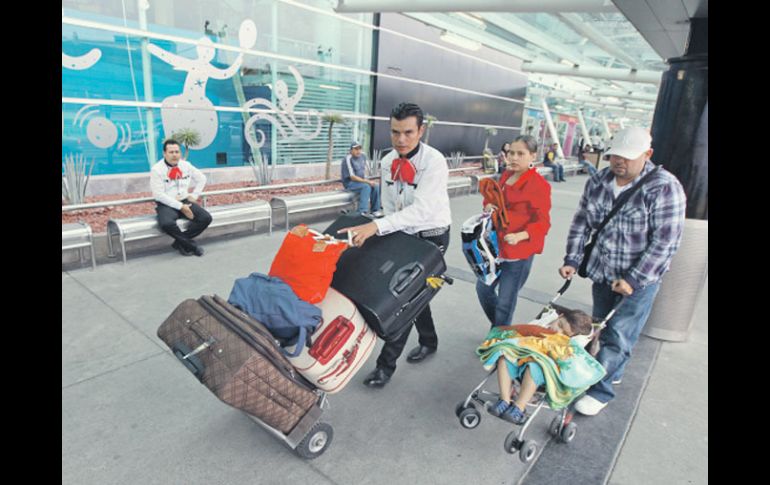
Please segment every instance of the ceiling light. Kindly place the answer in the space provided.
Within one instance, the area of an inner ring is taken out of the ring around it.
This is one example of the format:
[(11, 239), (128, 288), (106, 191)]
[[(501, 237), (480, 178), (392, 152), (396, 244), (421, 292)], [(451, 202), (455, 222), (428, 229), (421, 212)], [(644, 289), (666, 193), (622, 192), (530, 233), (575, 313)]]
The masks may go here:
[(341, 88), (340, 87), (323, 84), (319, 84), (319, 87), (322, 88), (333, 90), (341, 90)]
[(440, 36), (441, 40), (446, 42), (470, 50), (475, 51), (481, 48), (481, 43), (458, 35), (451, 32), (444, 31)]

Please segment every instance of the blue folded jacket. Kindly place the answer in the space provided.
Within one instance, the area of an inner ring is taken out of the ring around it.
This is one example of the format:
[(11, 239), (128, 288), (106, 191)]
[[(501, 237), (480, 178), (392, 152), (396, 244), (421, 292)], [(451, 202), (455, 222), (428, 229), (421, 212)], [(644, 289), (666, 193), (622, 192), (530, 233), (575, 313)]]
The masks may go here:
[(297, 356), (306, 344), (308, 335), (313, 333), (322, 321), (322, 313), (319, 308), (298, 298), (291, 288), (279, 278), (257, 273), (253, 273), (245, 278), (240, 278), (236, 280), (229, 297), (228, 302), (242, 310), (267, 327), (275, 338), (285, 347), (297, 344), (294, 353), (290, 354), (282, 348), (284, 354), (291, 357)]

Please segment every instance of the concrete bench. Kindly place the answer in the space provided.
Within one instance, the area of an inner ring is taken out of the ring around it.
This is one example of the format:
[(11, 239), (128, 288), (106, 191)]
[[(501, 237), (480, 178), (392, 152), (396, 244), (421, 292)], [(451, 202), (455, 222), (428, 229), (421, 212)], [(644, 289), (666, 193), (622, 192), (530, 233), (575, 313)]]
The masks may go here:
[(572, 163), (566, 163), (563, 165), (564, 173), (570, 172), (574, 172), (576, 174), (583, 168), (579, 163), (575, 162), (570, 162)]
[(286, 231), (289, 231), (289, 215), (321, 209), (345, 206), (358, 203), (358, 195), (353, 192), (340, 190), (338, 191), (311, 193), (284, 197), (275, 197), (271, 199), (270, 204), (274, 211), (282, 210), (286, 219)]
[(471, 192), (478, 193), (480, 189), (480, 180), (491, 178), (495, 180), (499, 180), (500, 174), (475, 174), (470, 176), (472, 183), (472, 187)]
[(458, 192), (463, 191), (467, 189), (466, 193), (470, 195), (472, 188), (472, 180), (470, 176), (459, 176), (455, 177), (449, 177), (447, 187), (448, 185), (448, 192), (454, 190)]
[[(107, 227), (107, 233), (109, 256), (114, 258), (113, 236), (118, 235), (124, 264), (126, 263), (126, 254), (125, 243), (133, 241), (165, 235), (158, 224), (156, 214), (122, 219), (109, 219)], [(212, 215), (212, 222), (206, 229), (242, 223), (253, 222), (255, 232), (257, 222), (261, 220), (269, 220), (269, 232), (272, 234), (272, 210), (270, 204), (265, 201), (253, 201), (244, 203), (208, 207), (204, 208)], [(190, 221), (185, 218), (177, 219), (177, 225), (184, 231), (188, 226)]]
[(79, 249), (80, 261), (83, 261), (83, 248), (89, 247), (92, 261), (92, 270), (96, 265), (95, 253), (93, 243), (93, 236), (91, 227), (87, 223), (81, 222), (76, 223), (62, 224), (62, 251), (73, 249)]

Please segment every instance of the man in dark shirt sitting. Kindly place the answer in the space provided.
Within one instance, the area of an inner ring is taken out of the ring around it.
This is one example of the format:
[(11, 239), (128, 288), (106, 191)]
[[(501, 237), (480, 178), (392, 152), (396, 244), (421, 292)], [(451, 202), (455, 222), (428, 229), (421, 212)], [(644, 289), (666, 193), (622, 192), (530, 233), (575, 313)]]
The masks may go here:
[(356, 192), (359, 196), (358, 210), (359, 214), (371, 213), (376, 216), (380, 216), (380, 187), (377, 181), (369, 180), (365, 177), (366, 161), (366, 157), (362, 152), (361, 145), (357, 142), (353, 142), (350, 147), (350, 152), (341, 163), (341, 177), (345, 190)]

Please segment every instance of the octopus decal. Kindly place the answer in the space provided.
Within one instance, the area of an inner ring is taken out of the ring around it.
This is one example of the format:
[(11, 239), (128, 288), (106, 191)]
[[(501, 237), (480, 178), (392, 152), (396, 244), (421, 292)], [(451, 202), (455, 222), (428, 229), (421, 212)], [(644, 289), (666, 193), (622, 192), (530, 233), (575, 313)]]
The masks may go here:
[[(317, 117), (317, 125), (315, 131), (311, 133), (303, 133), (298, 125), (302, 122), (294, 115), (294, 109), (304, 94), (304, 80), (295, 67), (288, 66), (297, 83), (297, 90), (293, 96), (289, 96), (288, 85), (282, 80), (278, 80), (275, 87), (271, 87), (277, 98), (277, 110), (270, 100), (263, 98), (255, 98), (246, 102), (243, 107), (249, 109), (260, 106), (276, 112), (272, 113), (258, 113), (249, 118), (244, 127), (244, 134), (247, 142), (253, 149), (260, 149), (264, 144), (266, 139), (264, 132), (254, 127), (254, 124), (260, 120), (267, 120), (276, 127), (281, 137), (289, 139), (296, 139), (309, 140), (315, 138), (321, 132), (322, 119), (319, 112), (311, 109), (305, 116), (305, 123), (310, 124), (312, 115)], [(291, 132), (287, 133), (287, 126)], [(254, 133), (258, 134), (259, 138)]]

